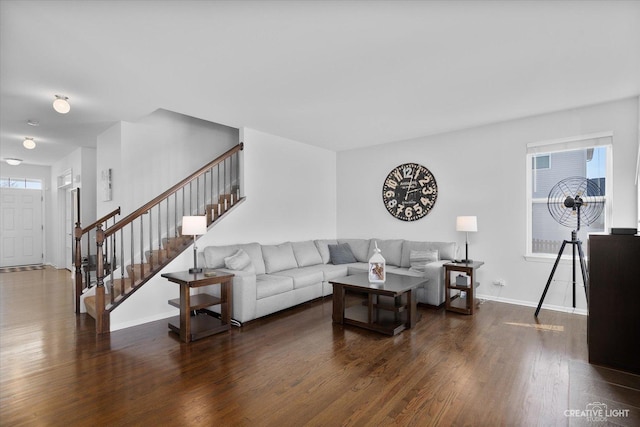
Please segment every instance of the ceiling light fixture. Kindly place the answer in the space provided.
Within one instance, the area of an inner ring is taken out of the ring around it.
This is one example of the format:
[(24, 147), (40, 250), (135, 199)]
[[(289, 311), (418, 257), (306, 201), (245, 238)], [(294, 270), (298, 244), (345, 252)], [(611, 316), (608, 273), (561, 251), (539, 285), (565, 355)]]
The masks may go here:
[(22, 160), (21, 159), (11, 158), (6, 158), (5, 160), (7, 164), (15, 166), (21, 164)]
[(60, 95), (55, 95), (56, 98), (53, 103), (53, 107), (57, 112), (61, 114), (65, 114), (69, 112), (70, 110), (70, 105), (68, 101), (68, 97)]
[(28, 125), (33, 126), (38, 126), (40, 125), (39, 121), (35, 120), (29, 119), (27, 122)]
[(25, 137), (24, 141), (23, 142), (23, 146), (28, 149), (34, 149), (36, 146), (36, 144), (33, 137)]

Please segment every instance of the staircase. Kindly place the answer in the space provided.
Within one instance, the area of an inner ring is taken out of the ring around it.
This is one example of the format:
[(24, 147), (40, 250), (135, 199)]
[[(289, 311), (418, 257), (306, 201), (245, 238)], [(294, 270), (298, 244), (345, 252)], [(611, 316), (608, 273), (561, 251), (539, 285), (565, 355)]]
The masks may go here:
[[(193, 243), (193, 237), (181, 235), (182, 216), (206, 215), (208, 228), (215, 225), (245, 199), (240, 194), (240, 153), (243, 149), (242, 142), (133, 212), (105, 229), (108, 220), (119, 214), (119, 209), (93, 224), (91, 230), (76, 227), (76, 310), (79, 313), (82, 299), (88, 314), (96, 320), (96, 331), (99, 335), (110, 331), (109, 314)], [(80, 241), (86, 231), (95, 233), (95, 256), (83, 256)], [(95, 281), (90, 280), (90, 275), (86, 274), (88, 263), (83, 259), (95, 259)], [(80, 269), (85, 266), (85, 275)]]

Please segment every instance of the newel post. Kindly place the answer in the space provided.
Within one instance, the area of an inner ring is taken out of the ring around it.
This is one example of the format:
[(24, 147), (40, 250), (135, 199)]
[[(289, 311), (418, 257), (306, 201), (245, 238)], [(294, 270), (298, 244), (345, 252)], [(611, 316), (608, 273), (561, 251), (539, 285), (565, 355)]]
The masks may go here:
[(97, 278), (96, 293), (96, 334), (102, 334), (110, 332), (109, 317), (109, 312), (105, 310), (105, 298), (104, 275), (104, 256), (103, 252), (104, 232), (102, 229), (102, 224), (98, 223), (96, 231), (96, 243), (97, 247), (96, 254), (96, 274)]
[(75, 313), (78, 314), (80, 313), (80, 298), (83, 290), (82, 275), (81, 266), (82, 268), (81, 242), (82, 234), (82, 228), (79, 221), (76, 224), (74, 231), (74, 238), (75, 242), (74, 251), (75, 275)]

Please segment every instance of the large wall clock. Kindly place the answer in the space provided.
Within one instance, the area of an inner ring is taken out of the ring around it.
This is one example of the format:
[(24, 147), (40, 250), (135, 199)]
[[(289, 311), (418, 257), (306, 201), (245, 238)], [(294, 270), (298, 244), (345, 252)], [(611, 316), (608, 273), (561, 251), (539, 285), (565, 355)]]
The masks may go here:
[(405, 221), (414, 221), (422, 218), (428, 214), (433, 207), (437, 198), (438, 190), (436, 181), (432, 173), (425, 167), (419, 164), (413, 163), (405, 163), (394, 168), (388, 175), (383, 184), (382, 196), (385, 207), (390, 214), (396, 218)]

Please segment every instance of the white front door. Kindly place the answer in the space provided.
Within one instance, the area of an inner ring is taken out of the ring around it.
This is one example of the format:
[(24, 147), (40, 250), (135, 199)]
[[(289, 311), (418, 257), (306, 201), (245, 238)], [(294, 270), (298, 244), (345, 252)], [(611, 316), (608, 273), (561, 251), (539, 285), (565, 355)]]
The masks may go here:
[(0, 267), (39, 264), (43, 263), (43, 230), (42, 213), (43, 199), (41, 190), (36, 190), (5, 188), (0, 188)]

